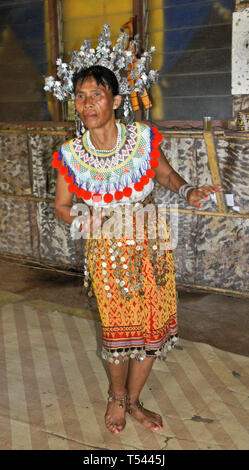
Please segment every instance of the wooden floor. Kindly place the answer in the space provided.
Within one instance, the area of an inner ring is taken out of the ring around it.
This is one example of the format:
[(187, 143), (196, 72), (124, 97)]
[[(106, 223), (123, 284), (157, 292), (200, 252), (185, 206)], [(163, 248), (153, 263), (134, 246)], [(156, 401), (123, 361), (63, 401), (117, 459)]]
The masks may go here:
[[(64, 284), (64, 296), (49, 298), (48, 294), (50, 283), (54, 286), (55, 279), (40, 280), (39, 291), (35, 270), (29, 270), (27, 276), (27, 268), (14, 268), (6, 265), (1, 267), (1, 274), (6, 273), (6, 280), (1, 275), (0, 306), (0, 375), (1, 379), (0, 396), (0, 449), (79, 450), (107, 449), (118, 450), (147, 450), (248, 449), (249, 401), (248, 397), (249, 379), (249, 357), (215, 347), (207, 342), (193, 341), (182, 337), (174, 350), (170, 352), (166, 362), (157, 361), (141, 396), (145, 406), (163, 415), (164, 428), (159, 433), (152, 433), (128, 416), (125, 429), (119, 436), (114, 436), (105, 429), (104, 420), (107, 399), (108, 381), (104, 364), (100, 358), (101, 338), (101, 328), (95, 311), (87, 308), (86, 304), (70, 307), (70, 297), (77, 296), (78, 288)], [(186, 302), (190, 316), (192, 299), (188, 297)], [(204, 307), (199, 305), (201, 312)], [(182, 297), (181, 308), (184, 304)]]

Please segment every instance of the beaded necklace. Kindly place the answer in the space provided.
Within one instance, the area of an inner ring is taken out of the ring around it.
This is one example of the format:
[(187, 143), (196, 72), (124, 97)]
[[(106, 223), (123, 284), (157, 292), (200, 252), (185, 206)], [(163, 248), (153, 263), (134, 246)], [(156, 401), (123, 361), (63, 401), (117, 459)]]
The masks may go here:
[(103, 156), (103, 154), (107, 154), (114, 153), (115, 151), (115, 156), (117, 155), (120, 150), (121, 145), (122, 141), (122, 129), (120, 124), (116, 122), (116, 125), (118, 132), (116, 144), (112, 149), (107, 150), (101, 149), (102, 150), (96, 149), (91, 140), (89, 131), (87, 131), (85, 137), (88, 149), (90, 154), (93, 156), (97, 154)]

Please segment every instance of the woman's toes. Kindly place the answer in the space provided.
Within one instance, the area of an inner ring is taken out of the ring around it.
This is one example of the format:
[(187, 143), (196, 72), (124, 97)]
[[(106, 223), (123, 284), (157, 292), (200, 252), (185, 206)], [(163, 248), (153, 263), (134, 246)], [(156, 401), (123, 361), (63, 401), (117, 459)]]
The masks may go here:
[(114, 434), (119, 434), (124, 428), (126, 423), (125, 418), (125, 408), (120, 408), (117, 403), (118, 402), (110, 402), (112, 403), (108, 403), (107, 411), (105, 415), (105, 423), (108, 430)]
[(163, 427), (162, 421), (160, 418), (160, 422), (156, 422), (156, 423), (153, 427), (153, 431), (157, 431), (162, 429)]
[(139, 402), (132, 404), (131, 408), (130, 409), (130, 414), (141, 423), (145, 427), (150, 429), (154, 432), (160, 430), (163, 426), (162, 419), (160, 415), (153, 412), (144, 408)]

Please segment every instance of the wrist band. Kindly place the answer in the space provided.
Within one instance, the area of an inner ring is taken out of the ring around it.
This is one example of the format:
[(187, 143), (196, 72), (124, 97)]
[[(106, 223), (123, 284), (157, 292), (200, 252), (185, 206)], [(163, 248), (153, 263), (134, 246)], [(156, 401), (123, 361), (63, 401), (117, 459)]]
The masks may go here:
[(182, 198), (186, 200), (187, 202), (187, 195), (190, 190), (195, 189), (195, 187), (189, 184), (183, 184), (179, 189), (178, 195)]

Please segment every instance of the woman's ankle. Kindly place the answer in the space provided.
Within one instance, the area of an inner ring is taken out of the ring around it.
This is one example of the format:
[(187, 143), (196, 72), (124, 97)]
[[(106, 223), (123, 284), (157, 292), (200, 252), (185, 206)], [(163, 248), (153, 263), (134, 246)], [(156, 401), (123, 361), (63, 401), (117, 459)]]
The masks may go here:
[(109, 395), (112, 395), (116, 397), (117, 398), (123, 398), (127, 396), (128, 392), (126, 388), (121, 388), (113, 387), (112, 383), (111, 385), (110, 383), (109, 392), (108, 390)]
[(130, 394), (128, 391), (129, 402), (131, 405), (135, 405), (138, 401), (139, 403), (139, 395), (135, 394)]

